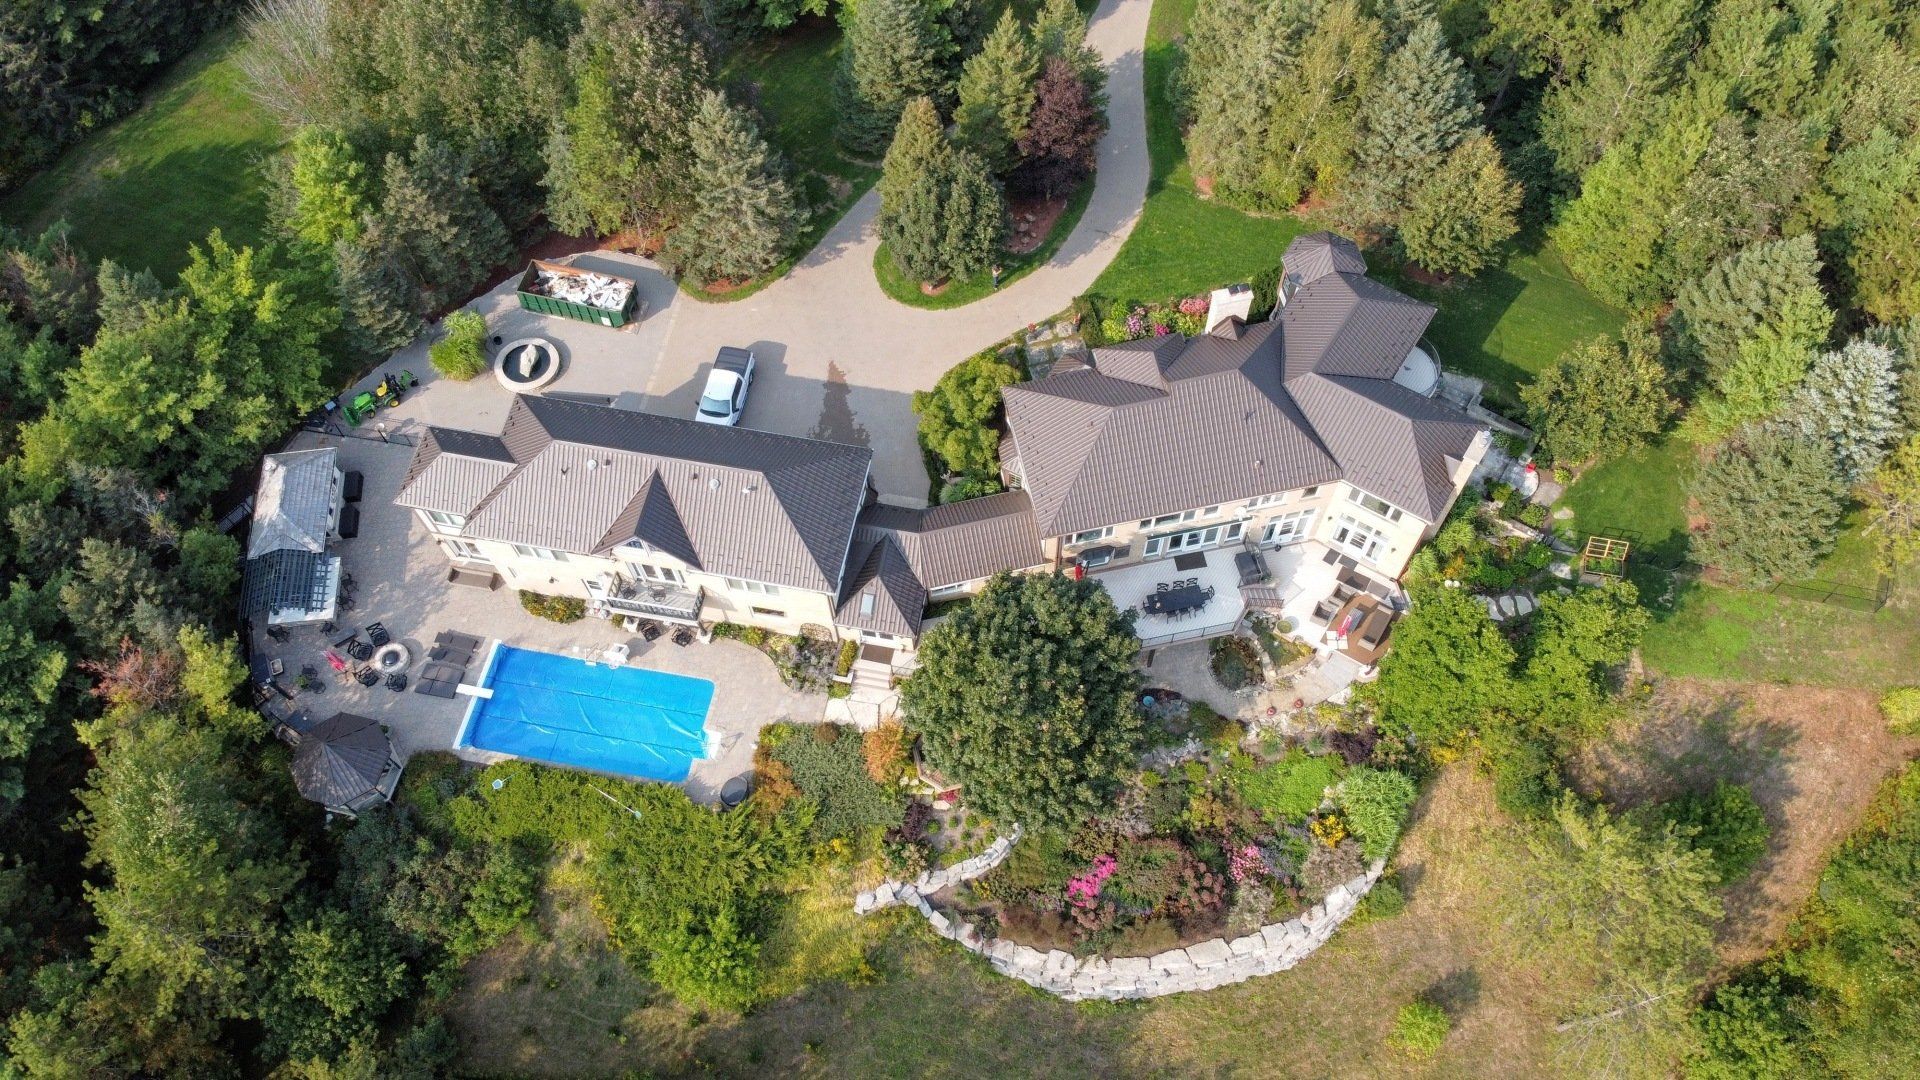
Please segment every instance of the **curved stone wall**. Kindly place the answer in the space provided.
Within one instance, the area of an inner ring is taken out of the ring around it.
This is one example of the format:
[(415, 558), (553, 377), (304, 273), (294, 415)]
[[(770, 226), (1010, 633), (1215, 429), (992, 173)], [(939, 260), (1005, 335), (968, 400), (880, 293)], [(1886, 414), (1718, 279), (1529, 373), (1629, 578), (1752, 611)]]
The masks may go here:
[(1023, 834), (1017, 823), (1010, 836), (998, 838), (983, 853), (949, 867), (926, 871), (910, 883), (885, 882), (874, 890), (860, 892), (855, 899), (855, 913), (862, 914), (899, 904), (913, 904), (920, 896), (937, 892), (950, 886), (981, 876), (999, 864)]
[[(1291, 920), (1262, 927), (1258, 932), (1234, 939), (1217, 938), (1147, 957), (1077, 957), (1060, 950), (1041, 951), (1003, 939), (982, 940), (974, 926), (936, 911), (925, 898), (920, 882), (900, 884), (889, 883), (873, 893), (862, 893), (855, 910), (868, 911), (895, 904), (915, 906), (940, 935), (987, 959), (996, 971), (1069, 1000), (1126, 1000), (1211, 989), (1290, 969), (1327, 941), (1384, 872), (1384, 860), (1375, 862), (1366, 873), (1334, 888), (1324, 900)], [(1004, 857), (1011, 840), (995, 841), (1000, 855), (969, 877), (984, 872)], [(941, 887), (966, 878), (950, 878)]]

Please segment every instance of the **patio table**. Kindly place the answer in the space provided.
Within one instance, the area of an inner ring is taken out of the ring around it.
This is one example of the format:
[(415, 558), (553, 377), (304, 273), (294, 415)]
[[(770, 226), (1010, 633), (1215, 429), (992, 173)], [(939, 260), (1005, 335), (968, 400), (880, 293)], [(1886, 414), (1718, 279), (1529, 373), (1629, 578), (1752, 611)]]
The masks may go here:
[(1189, 585), (1150, 594), (1142, 601), (1142, 610), (1149, 614), (1173, 615), (1203, 607), (1208, 601), (1206, 591), (1196, 585)]

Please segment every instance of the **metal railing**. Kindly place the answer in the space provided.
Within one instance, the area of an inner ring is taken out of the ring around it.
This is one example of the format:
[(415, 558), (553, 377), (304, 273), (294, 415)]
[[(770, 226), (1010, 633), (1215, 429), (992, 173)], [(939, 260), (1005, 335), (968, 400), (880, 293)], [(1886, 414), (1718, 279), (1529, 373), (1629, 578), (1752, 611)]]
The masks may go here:
[(1204, 626), (1184, 627), (1166, 634), (1141, 636), (1141, 648), (1150, 648), (1168, 644), (1228, 634), (1237, 629), (1240, 621), (1237, 617), (1231, 621)]

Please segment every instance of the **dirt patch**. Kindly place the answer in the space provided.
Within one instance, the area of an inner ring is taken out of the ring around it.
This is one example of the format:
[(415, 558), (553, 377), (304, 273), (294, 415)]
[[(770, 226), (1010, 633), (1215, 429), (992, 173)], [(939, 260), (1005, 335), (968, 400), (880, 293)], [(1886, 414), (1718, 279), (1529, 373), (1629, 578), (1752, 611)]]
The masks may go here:
[(1717, 779), (1747, 784), (1774, 828), (1767, 852), (1749, 878), (1728, 890), (1720, 939), (1722, 958), (1730, 966), (1756, 959), (1768, 950), (1809, 897), (1831, 849), (1849, 833), (1883, 780), (1920, 752), (1920, 740), (1888, 734), (1874, 691), (1676, 679), (1658, 683), (1652, 696), (1619, 731), (1584, 755), (1573, 771), (1572, 781), (1586, 793), (1628, 808), (1711, 787)]
[(1017, 255), (1028, 253), (1037, 249), (1046, 241), (1068, 204), (1065, 196), (1052, 199), (1026, 198), (1013, 200), (1009, 206), (1009, 217), (1013, 231), (1006, 248), (1009, 253)]

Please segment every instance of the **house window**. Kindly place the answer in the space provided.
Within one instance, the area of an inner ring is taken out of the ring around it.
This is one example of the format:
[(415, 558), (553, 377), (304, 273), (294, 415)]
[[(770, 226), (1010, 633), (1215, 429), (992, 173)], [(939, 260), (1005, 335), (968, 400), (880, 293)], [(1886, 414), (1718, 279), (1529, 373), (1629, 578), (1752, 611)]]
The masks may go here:
[(1090, 543), (1107, 538), (1112, 535), (1113, 527), (1109, 526), (1081, 532), (1072, 535), (1068, 539), (1069, 545), (1078, 545)]
[(1140, 528), (1155, 528), (1192, 521), (1198, 516), (1199, 511), (1193, 510), (1188, 510), (1182, 512), (1164, 515), (1149, 519), (1144, 519), (1139, 522)]
[(467, 540), (455, 538), (449, 538), (445, 542), (449, 555), (456, 559), (486, 562), (487, 558), (483, 550), (476, 544)]
[(781, 594), (781, 590), (778, 586), (744, 579), (725, 578), (728, 585), (731, 590), (772, 596)]
[(1244, 505), (1244, 510), (1254, 510), (1278, 504), (1284, 501), (1286, 497), (1285, 493), (1278, 493), (1261, 496), (1248, 501)]
[(1366, 509), (1391, 521), (1399, 521), (1402, 516), (1402, 512), (1385, 501), (1357, 489), (1351, 489), (1350, 499)]
[(523, 557), (537, 559), (545, 561), (564, 562), (568, 561), (566, 554), (556, 550), (533, 546), (514, 544), (513, 548), (516, 553)]
[(1337, 527), (1334, 537), (1336, 543), (1353, 551), (1370, 560), (1377, 560), (1383, 548), (1383, 537), (1380, 532), (1345, 515), (1337, 517)]
[(681, 573), (677, 570), (672, 568), (655, 566), (650, 564), (634, 564), (635, 569), (647, 579), (658, 582), (677, 584), (683, 583), (684, 579)]
[(866, 592), (860, 596), (859, 613), (863, 616), (872, 616), (876, 607), (876, 598), (874, 593)]
[(426, 511), (426, 515), (435, 526), (446, 529), (456, 530), (464, 527), (466, 520), (465, 516), (436, 511)]
[(1279, 546), (1299, 542), (1306, 539), (1318, 510), (1314, 507), (1282, 515), (1268, 522), (1262, 534), (1261, 544)]
[(1078, 564), (1085, 568), (1093, 568), (1103, 566), (1111, 562), (1115, 555), (1113, 548), (1107, 548), (1083, 554), (1077, 560)]
[(1318, 485), (1306, 487), (1301, 493), (1303, 498), (1310, 498), (1316, 495), (1320, 489)]
[(945, 585), (928, 590), (929, 599), (938, 599), (961, 595), (967, 591), (967, 583), (962, 583)]
[(750, 608), (754, 614), (771, 618), (785, 618), (787, 614), (783, 611), (758, 606), (754, 606)]
[(1229, 542), (1240, 539), (1244, 530), (1244, 522), (1233, 522), (1225, 525), (1216, 525), (1150, 538), (1145, 544), (1145, 554), (1149, 556), (1172, 554), (1214, 546), (1224, 541)]

